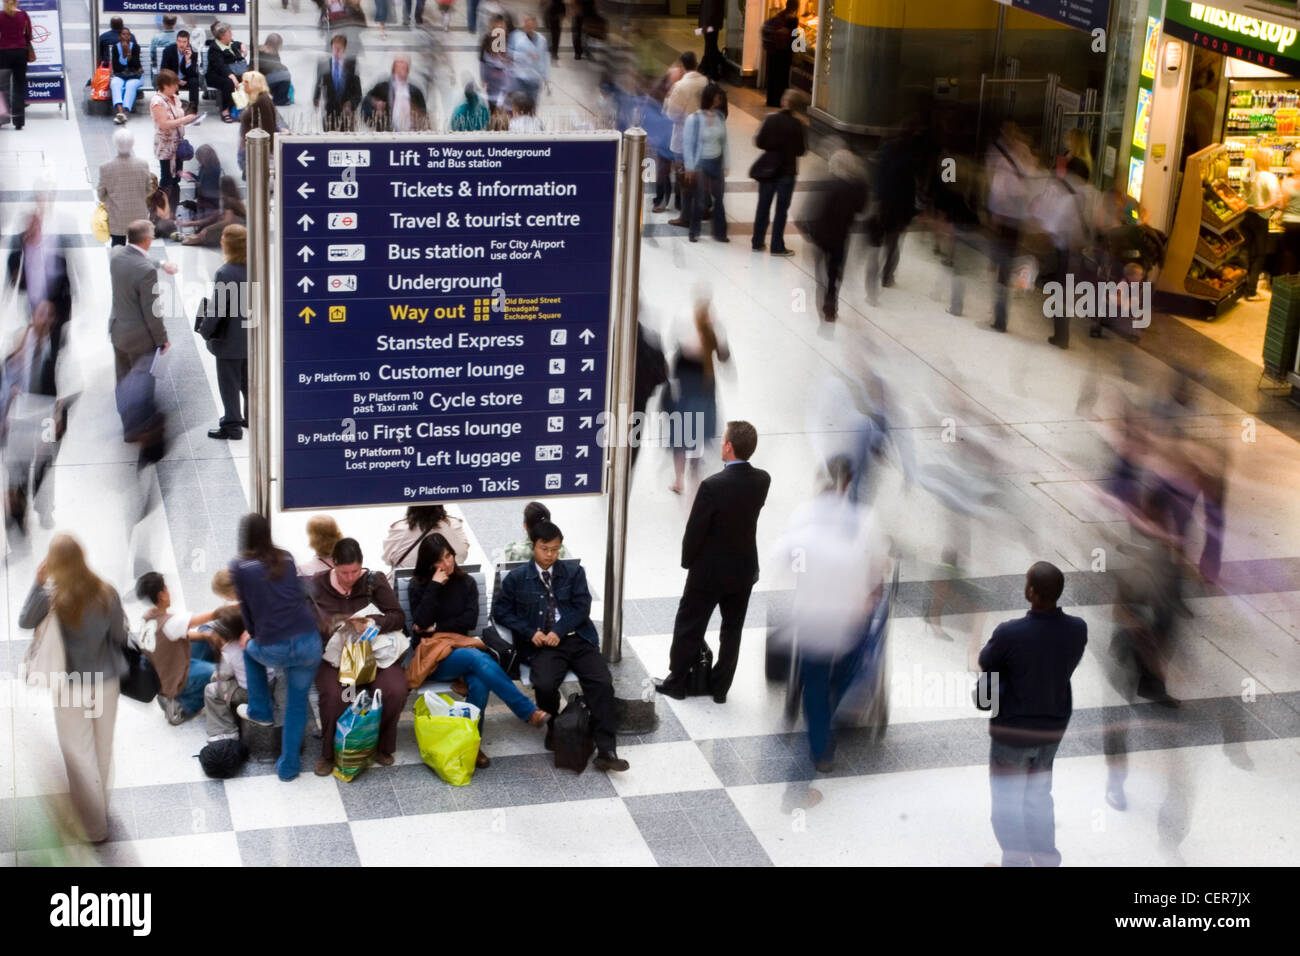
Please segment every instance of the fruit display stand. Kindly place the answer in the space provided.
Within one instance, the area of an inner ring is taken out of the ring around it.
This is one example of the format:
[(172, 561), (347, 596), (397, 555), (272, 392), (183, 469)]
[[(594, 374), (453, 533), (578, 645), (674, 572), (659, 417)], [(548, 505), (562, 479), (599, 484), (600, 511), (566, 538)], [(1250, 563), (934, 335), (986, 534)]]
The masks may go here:
[(1159, 310), (1194, 318), (1213, 319), (1229, 307), (1243, 290), (1245, 270), (1236, 260), (1241, 259), (1245, 244), (1241, 225), (1247, 210), (1246, 204), (1228, 182), (1229, 156), (1225, 145), (1214, 144), (1190, 156), (1185, 169), (1163, 268), (1159, 274), (1156, 286)]

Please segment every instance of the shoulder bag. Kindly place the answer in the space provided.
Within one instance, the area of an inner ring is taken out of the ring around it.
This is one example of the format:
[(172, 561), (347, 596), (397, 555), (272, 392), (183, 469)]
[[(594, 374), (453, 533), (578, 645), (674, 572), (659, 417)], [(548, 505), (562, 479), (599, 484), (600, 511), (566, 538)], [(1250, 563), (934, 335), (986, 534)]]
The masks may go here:
[(161, 688), (161, 682), (154, 667), (140, 647), (129, 641), (123, 651), (127, 669), (126, 673), (120, 678), (119, 690), (121, 694), (143, 703), (149, 703), (156, 697)]
[(774, 150), (766, 150), (754, 161), (749, 171), (749, 177), (761, 183), (775, 180), (780, 174), (782, 166), (782, 157), (780, 153)]
[(44, 681), (47, 686), (66, 673), (66, 655), (61, 627), (52, 607), (36, 628), (33, 639), (24, 658), (24, 682), (29, 683), (35, 678)]

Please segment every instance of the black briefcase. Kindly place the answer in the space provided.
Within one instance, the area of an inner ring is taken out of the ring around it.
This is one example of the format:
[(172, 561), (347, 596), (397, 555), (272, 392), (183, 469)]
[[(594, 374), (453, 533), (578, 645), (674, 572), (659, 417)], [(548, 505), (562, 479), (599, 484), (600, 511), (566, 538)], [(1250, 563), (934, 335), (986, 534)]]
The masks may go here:
[(704, 643), (699, 657), (687, 673), (686, 682), (686, 692), (688, 696), (708, 696), (712, 693), (710, 688), (713, 659), (713, 654), (707, 643)]
[(591, 715), (582, 695), (576, 694), (570, 697), (564, 710), (553, 719), (550, 733), (554, 751), (554, 767), (572, 770), (580, 774), (586, 769), (595, 750), (594, 738), (591, 727)]

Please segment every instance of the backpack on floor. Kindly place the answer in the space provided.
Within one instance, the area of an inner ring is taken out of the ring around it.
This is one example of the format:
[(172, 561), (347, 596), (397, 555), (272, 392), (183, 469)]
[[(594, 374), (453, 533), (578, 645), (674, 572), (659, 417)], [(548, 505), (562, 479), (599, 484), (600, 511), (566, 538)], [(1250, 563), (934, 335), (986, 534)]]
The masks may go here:
[(594, 738), (591, 728), (591, 715), (582, 695), (576, 694), (569, 698), (567, 706), (553, 721), (551, 730), (554, 749), (554, 767), (572, 770), (580, 774), (586, 769), (595, 750)]
[(219, 779), (233, 778), (239, 774), (249, 757), (249, 750), (239, 739), (228, 738), (211, 742), (205, 745), (198, 755), (201, 766), (207, 776)]

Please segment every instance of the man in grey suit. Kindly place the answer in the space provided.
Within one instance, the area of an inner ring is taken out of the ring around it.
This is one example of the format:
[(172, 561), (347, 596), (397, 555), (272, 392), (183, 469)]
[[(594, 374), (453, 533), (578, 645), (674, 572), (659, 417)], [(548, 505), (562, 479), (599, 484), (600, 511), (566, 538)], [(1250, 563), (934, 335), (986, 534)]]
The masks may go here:
[(114, 133), (113, 140), (117, 156), (101, 165), (98, 192), (99, 200), (106, 205), (112, 246), (121, 246), (127, 243), (127, 227), (132, 221), (149, 218), (148, 201), (158, 187), (158, 179), (145, 162), (133, 155), (134, 138), (130, 130), (120, 129)]
[[(120, 383), (138, 360), (160, 348), (164, 350), (170, 345), (161, 314), (157, 271), (160, 265), (148, 256), (153, 237), (153, 225), (146, 219), (133, 221), (127, 228), (127, 245), (111, 252), (110, 271), (112, 290), (112, 307), (109, 326), (110, 337), (114, 350), (116, 378)], [(175, 266), (170, 264), (169, 272), (175, 272)]]

